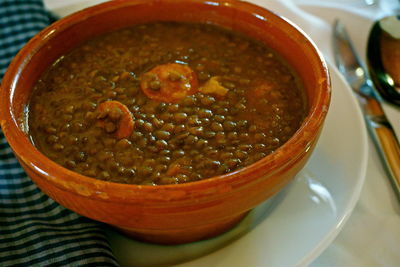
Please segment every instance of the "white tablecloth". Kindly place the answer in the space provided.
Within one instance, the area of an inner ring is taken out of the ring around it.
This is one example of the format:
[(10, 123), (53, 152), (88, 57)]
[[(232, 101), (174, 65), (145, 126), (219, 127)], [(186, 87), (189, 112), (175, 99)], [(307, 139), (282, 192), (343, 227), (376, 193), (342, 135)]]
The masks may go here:
[[(359, 200), (351, 216), (338, 236), (333, 242), (311, 265), (312, 267), (327, 266), (400, 266), (400, 254), (397, 250), (400, 246), (400, 206), (393, 192), (372, 142), (370, 140), (369, 144), (370, 150), (366, 180)], [(251, 0), (256, 4), (267, 7), (273, 6), (275, 11), (285, 16), (297, 24), (312, 38), (328, 60), (332, 62), (331, 39), (331, 26), (334, 19), (338, 18), (344, 23), (348, 30), (360, 55), (365, 59), (366, 43), (369, 30), (374, 20), (392, 14), (393, 10), (400, 5), (397, 0), (375, 0), (375, 5), (366, 5), (365, 0), (338, 0), (334, 1), (298, 0), (279, 1), (275, 0)], [(81, 8), (105, 1), (95, 0), (84, 1), (80, 0), (53, 1), (45, 0), (46, 4), (53, 10), (63, 16)], [(400, 137), (400, 114), (399, 110), (386, 105), (385, 109), (388, 114), (397, 133)]]

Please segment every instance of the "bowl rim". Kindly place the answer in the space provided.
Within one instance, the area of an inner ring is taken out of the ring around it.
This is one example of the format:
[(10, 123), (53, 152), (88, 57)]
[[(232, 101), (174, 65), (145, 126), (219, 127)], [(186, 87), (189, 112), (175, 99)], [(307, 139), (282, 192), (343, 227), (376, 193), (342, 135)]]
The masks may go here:
[[(13, 94), (20, 75), (30, 58), (50, 40), (70, 27), (81, 22), (90, 17), (109, 11), (133, 5), (160, 2), (171, 4), (184, 2), (180, 0), (137, 0), (133, 1), (117, 0), (104, 3), (81, 10), (57, 21), (46, 28), (32, 38), (20, 51), (10, 64), (2, 82), (0, 95), (2, 104), (0, 108), (0, 121), (2, 129), (7, 140), (19, 160), (29, 168), (41, 173), (43, 177), (59, 188), (78, 194), (83, 194), (79, 188), (85, 188), (89, 189), (91, 197), (103, 201), (110, 199), (128, 202), (145, 196), (155, 200), (162, 200), (167, 198), (172, 201), (202, 196), (209, 196), (214, 194), (228, 193), (238, 187), (257, 181), (248, 174), (264, 170), (272, 174), (279, 171), (281, 167), (297, 160), (298, 158), (291, 158), (287, 155), (301, 155), (302, 152), (307, 153), (311, 146), (311, 142), (306, 142), (305, 137), (312, 137), (319, 134), (318, 128), (323, 122), (327, 113), (331, 96), (330, 80), (327, 65), (321, 53), (311, 39), (297, 26), (285, 18), (267, 9), (248, 2), (233, 0), (191, 0), (186, 2), (209, 5), (217, 8), (222, 5), (251, 12), (255, 16), (260, 19), (270, 16), (285, 23), (295, 31), (312, 52), (318, 63), (317, 70), (321, 76), (318, 85), (318, 96), (299, 128), (292, 137), (272, 153), (258, 161), (235, 171), (197, 181), (180, 184), (166, 185), (144, 185), (126, 184), (104, 181), (94, 178), (85, 176), (65, 168), (49, 159), (43, 154), (30, 142), (28, 137), (22, 130), (18, 121), (20, 114), (14, 114), (12, 110)], [(52, 173), (57, 173), (53, 177)]]

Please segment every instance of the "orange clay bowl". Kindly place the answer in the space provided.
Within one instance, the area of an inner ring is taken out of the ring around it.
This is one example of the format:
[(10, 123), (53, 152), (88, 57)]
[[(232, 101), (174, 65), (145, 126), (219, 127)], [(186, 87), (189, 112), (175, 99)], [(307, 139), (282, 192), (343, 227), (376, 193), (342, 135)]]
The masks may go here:
[[(262, 8), (249, 3), (232, 0), (150, 0), (120, 1), (116, 0), (89, 8), (64, 18), (53, 24), (35, 36), (19, 53), (10, 65), (1, 85), (0, 108), (1, 127), (16, 156), (27, 173), (43, 192), (65, 207), (82, 215), (114, 226), (131, 236), (147, 241), (168, 244), (184, 243), (212, 237), (229, 229), (242, 219), (248, 211), (277, 193), (292, 180), (305, 164), (314, 148), (327, 113), (330, 100), (330, 88), (328, 72), (325, 62), (312, 42), (295, 26), (282, 17)], [(113, 183), (90, 178), (71, 171), (53, 162), (38, 151), (32, 144), (24, 131), (23, 123), (25, 110), (33, 87), (41, 74), (58, 58), (83, 42), (105, 32), (132, 25), (153, 21), (181, 21), (212, 22), (246, 34), (260, 40), (281, 54), (297, 71), (304, 84), (309, 104), (309, 112), (301, 126), (294, 136), (272, 154), (251, 165), (231, 173), (195, 182), (173, 185), (145, 186)]]

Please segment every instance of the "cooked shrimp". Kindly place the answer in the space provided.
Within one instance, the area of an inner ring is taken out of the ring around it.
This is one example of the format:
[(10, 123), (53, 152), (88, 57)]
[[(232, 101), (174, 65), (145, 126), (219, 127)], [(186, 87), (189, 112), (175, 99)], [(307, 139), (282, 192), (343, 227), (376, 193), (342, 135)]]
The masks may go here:
[(117, 101), (105, 101), (98, 105), (97, 109), (99, 122), (99, 126), (105, 129), (106, 132), (110, 133), (114, 133), (118, 139), (122, 139), (130, 136), (133, 131), (134, 127), (134, 122), (133, 117), (131, 113), (127, 107), (123, 104)]
[(171, 63), (167, 64), (159, 65), (142, 75), (140, 85), (144, 93), (150, 98), (158, 101), (167, 102), (176, 102), (182, 99), (188, 95), (191, 95), (197, 92), (198, 88), (198, 83), (196, 74), (189, 66), (176, 63)]

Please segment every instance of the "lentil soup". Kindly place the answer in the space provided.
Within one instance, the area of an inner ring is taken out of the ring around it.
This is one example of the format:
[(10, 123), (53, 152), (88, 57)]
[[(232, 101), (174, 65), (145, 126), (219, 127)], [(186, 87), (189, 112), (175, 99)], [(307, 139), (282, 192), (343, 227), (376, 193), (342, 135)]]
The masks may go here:
[(218, 26), (195, 23), (160, 22), (139, 25), (106, 34), (89, 41), (58, 60), (44, 73), (36, 85), (29, 104), (29, 134), (33, 144), (49, 158), (69, 169), (90, 177), (113, 182), (152, 185), (174, 184), (195, 181), (227, 173), (247, 166), (270, 154), (289, 139), (299, 127), (307, 113), (307, 105), (301, 83), (292, 68), (273, 51), (260, 42)]

